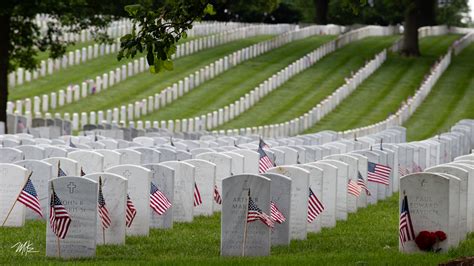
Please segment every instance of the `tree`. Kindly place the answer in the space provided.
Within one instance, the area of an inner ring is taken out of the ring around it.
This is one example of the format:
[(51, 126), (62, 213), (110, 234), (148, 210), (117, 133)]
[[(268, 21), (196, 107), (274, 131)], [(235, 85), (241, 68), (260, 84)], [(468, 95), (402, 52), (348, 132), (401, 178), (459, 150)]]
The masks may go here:
[[(107, 41), (107, 35), (103, 30), (114, 17), (130, 15), (141, 28), (139, 32), (135, 32), (122, 38), (123, 47), (118, 57), (133, 57), (139, 52), (145, 51), (152, 71), (158, 71), (163, 68), (170, 68), (169, 58), (174, 51), (176, 42), (185, 35), (184, 31), (192, 26), (192, 22), (207, 13), (212, 13), (212, 7), (208, 5), (209, 0), (163, 0), (159, 1), (145, 0), (140, 0), (138, 5), (128, 6), (125, 13), (124, 6), (138, 2), (131, 0), (40, 0), (3, 0), (0, 4), (0, 122), (5, 122), (5, 128), (7, 119), (6, 112), (8, 97), (8, 73), (20, 66), (30, 70), (36, 68), (38, 64), (36, 58), (37, 52), (49, 50), (51, 59), (61, 57), (66, 51), (66, 46), (73, 43), (62, 41), (61, 36), (67, 32), (76, 32), (93, 27), (96, 40)], [(34, 22), (35, 15), (43, 13), (49, 15), (50, 19), (47, 26), (47, 30), (43, 32)]]
[(314, 2), (315, 7), (316, 11), (315, 22), (316, 24), (325, 25), (328, 23), (328, 18), (327, 20), (329, 8), (329, 0), (313, 0)]

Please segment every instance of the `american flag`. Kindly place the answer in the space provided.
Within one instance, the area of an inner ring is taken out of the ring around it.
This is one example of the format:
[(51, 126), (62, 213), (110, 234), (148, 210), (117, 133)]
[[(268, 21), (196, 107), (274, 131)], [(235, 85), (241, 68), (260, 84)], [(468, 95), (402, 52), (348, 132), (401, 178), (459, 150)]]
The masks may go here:
[(202, 200), (199, 189), (196, 183), (195, 182), (194, 191), (194, 206), (198, 206), (202, 204)]
[(61, 201), (53, 189), (51, 197), (50, 208), (50, 226), (54, 234), (59, 238), (63, 239), (66, 237), (71, 221), (70, 215), (63, 205)]
[(262, 211), (255, 203), (249, 195), (248, 211), (247, 216), (247, 223), (248, 223), (259, 220), (267, 226), (271, 228), (275, 227), (274, 226), (274, 223), (270, 216), (269, 216)]
[(368, 162), (368, 181), (370, 182), (381, 183), (379, 184), (389, 185), (389, 180), (391, 169), (390, 167), (376, 163)]
[(359, 197), (361, 193), (362, 189), (356, 182), (351, 179), (349, 179), (347, 189), (349, 194), (351, 194), (355, 196), (355, 197)]
[(366, 194), (366, 195), (370, 196), (371, 194), (365, 183), (365, 182), (360, 172), (358, 172), (358, 178), (357, 183), (361, 188), (365, 190)]
[(126, 226), (130, 228), (135, 217), (137, 212), (131, 199), (127, 193), (126, 215)]
[(218, 190), (217, 186), (215, 184), (214, 189), (214, 199), (217, 204), (222, 204), (222, 199)]
[(60, 165), (60, 161), (58, 161), (58, 172), (57, 176), (59, 177), (66, 176), (68, 175), (61, 169)]
[(403, 243), (415, 239), (415, 235), (408, 206), (408, 200), (406, 195), (405, 195), (402, 203), (400, 216), (399, 227), (399, 235), (400, 241), (403, 246)]
[(82, 166), (80, 172), (80, 176), (85, 176), (86, 174), (83, 170)]
[(164, 193), (159, 190), (157, 186), (153, 183), (151, 183), (150, 198), (150, 206), (157, 214), (162, 215), (172, 206), (171, 202), (168, 199), (164, 194)]
[(18, 201), (24, 204), (24, 205), (43, 217), (43, 215), (41, 207), (36, 190), (30, 178), (31, 174), (30, 175), (18, 198)]
[(286, 218), (281, 212), (273, 201), (271, 201), (270, 205), (271, 213), (271, 217), (273, 220), (274, 221), (280, 224), (281, 224), (286, 221)]
[(423, 170), (420, 165), (416, 164), (418, 163), (413, 162), (413, 171), (414, 173), (423, 172)]
[(259, 173), (264, 173), (269, 169), (275, 166), (274, 165), (274, 164), (269, 157), (265, 152), (263, 149), (264, 145), (267, 145), (261, 140), (260, 139), (259, 149), (258, 147), (259, 159)]
[(308, 208), (308, 212), (307, 219), (308, 223), (310, 223), (314, 221), (317, 216), (323, 212), (324, 208), (323, 204), (322, 204), (313, 192), (311, 188), (309, 188)]
[(399, 176), (404, 176), (408, 174), (409, 174), (408, 169), (407, 169), (403, 167), (399, 164), (398, 167)]
[(102, 185), (102, 181), (100, 177), (99, 179), (98, 208), (98, 212), (102, 222), (102, 227), (105, 229), (109, 228), (111, 224), (111, 221), (104, 197), (103, 198)]

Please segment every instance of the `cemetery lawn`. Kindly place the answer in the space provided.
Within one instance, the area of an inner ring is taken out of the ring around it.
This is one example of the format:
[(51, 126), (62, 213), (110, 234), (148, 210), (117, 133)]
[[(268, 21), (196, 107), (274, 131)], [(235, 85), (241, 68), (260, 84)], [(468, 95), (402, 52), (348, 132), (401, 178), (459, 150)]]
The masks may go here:
[(336, 38), (336, 36), (326, 35), (314, 36), (294, 41), (247, 61), (246, 61), (209, 81), (205, 82), (177, 100), (153, 113), (137, 118), (140, 120), (148, 120), (152, 121), (161, 120), (189, 118), (205, 114), (223, 107), (239, 99), (270, 77), (286, 67), (290, 64), (316, 49), (322, 45)]
[[(398, 251), (398, 195), (396, 194), (388, 199), (349, 215), (348, 221), (339, 221), (336, 227), (331, 229), (324, 229), (318, 234), (310, 233), (306, 241), (292, 241), (289, 247), (274, 247), (271, 252), (271, 256), (259, 258), (223, 258), (219, 257), (220, 245), (220, 215), (216, 214), (211, 217), (198, 217), (191, 223), (175, 223), (174, 228), (170, 230), (162, 230), (152, 229), (149, 237), (127, 237), (125, 246), (98, 246), (96, 258), (70, 261), (71, 264), (107, 264), (111, 265), (120, 264), (128, 265), (133, 264), (154, 264), (159, 263), (187, 265), (192, 264), (206, 265), (211, 264), (244, 265), (285, 265), (296, 263), (303, 263), (307, 265), (352, 265), (356, 264), (371, 265), (434, 265), (458, 257), (471, 255), (474, 248), (474, 235), (472, 234), (455, 249), (443, 254), (403, 254)], [(45, 258), (45, 222), (38, 221), (34, 222), (30, 221), (22, 228), (0, 228), (1, 242), (0, 264), (61, 264), (63, 260)], [(18, 254), (10, 247), (19, 241), (24, 242), (30, 240), (32, 247), (39, 252), (25, 255)]]
[(474, 66), (472, 63), (474, 56), (474, 44), (470, 44), (460, 55), (454, 57), (449, 67), (439, 80), (423, 103), (419, 106), (417, 110), (408, 121), (404, 125), (407, 129), (407, 137), (410, 141), (415, 140), (425, 139), (436, 134), (441, 131), (446, 131), (458, 121), (467, 118), (474, 118)]
[(239, 40), (218, 46), (214, 48), (203, 50), (197, 53), (174, 60), (174, 71), (166, 71), (156, 74), (152, 74), (148, 71), (138, 74), (102, 91), (96, 95), (91, 95), (84, 99), (64, 106), (55, 110), (58, 112), (84, 112), (111, 109), (115, 107), (120, 108), (120, 106), (137, 101), (160, 92), (167, 87), (197, 71), (203, 67), (210, 64), (223, 57), (243, 48), (250, 46), (259, 42), (265, 41), (275, 37), (272, 35), (263, 35)]
[(329, 129), (338, 131), (356, 128), (369, 125), (383, 120), (387, 118), (389, 114), (397, 111), (403, 101), (412, 96), (419, 87), (424, 77), (429, 71), (431, 67), (439, 57), (445, 54), (448, 48), (461, 35), (444, 35), (442, 36), (426, 37), (421, 39), (420, 46), (422, 56), (417, 58), (409, 57), (404, 57), (396, 53), (389, 53), (387, 60), (382, 66), (367, 79), (347, 98), (334, 110), (306, 132), (316, 132)]
[(368, 37), (350, 44), (328, 55), (312, 66), (289, 80), (279, 88), (273, 91), (244, 113), (220, 127), (217, 129), (224, 129), (239, 128), (285, 122), (301, 115), (316, 105), (333, 92), (344, 83), (344, 78), (350, 75), (351, 71), (356, 71), (363, 66), (365, 62), (373, 58), (373, 56), (391, 45), (399, 36), (390, 36), (388, 37)]
[[(101, 56), (93, 60), (66, 68), (55, 73), (14, 88), (10, 90), (9, 101), (30, 97), (39, 96), (53, 92), (57, 92), (62, 89), (66, 90), (67, 86), (78, 84), (80, 87), (82, 82), (88, 79), (94, 79), (98, 76), (113, 70), (131, 61), (130, 59), (124, 59), (118, 62), (116, 53)], [(117, 91), (123, 96), (130, 97), (130, 93), (123, 93), (132, 88), (136, 91), (134, 88), (143, 83), (153, 84), (164, 79), (164, 77), (177, 76), (187, 76), (183, 73), (190, 73), (224, 56), (235, 51), (254, 44), (275, 37), (271, 35), (263, 35), (235, 41), (209, 49), (203, 50), (197, 53), (184, 57), (175, 60), (175, 70), (157, 75), (151, 75), (148, 71), (134, 76), (112, 87), (108, 87), (108, 91), (112, 90)], [(85, 105), (80, 100), (79, 105), (73, 104), (67, 104), (72, 108), (68, 110), (79, 111), (78, 106)], [(100, 99), (100, 101), (111, 100), (105, 91), (97, 95), (102, 95), (105, 97), (95, 97)], [(90, 102), (91, 95), (86, 100)], [(139, 59), (138, 55), (135, 59)]]

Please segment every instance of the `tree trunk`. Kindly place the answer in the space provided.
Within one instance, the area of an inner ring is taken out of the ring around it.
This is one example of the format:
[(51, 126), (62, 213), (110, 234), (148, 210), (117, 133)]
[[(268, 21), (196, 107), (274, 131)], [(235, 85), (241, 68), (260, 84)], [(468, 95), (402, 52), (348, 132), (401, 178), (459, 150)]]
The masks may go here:
[(5, 134), (7, 131), (7, 115), (8, 89), (8, 75), (9, 55), (10, 35), (9, 37), (10, 29), (10, 16), (3, 13), (0, 17), (0, 122), (5, 122)]
[(328, 21), (327, 20), (328, 8), (329, 0), (314, 0), (314, 4), (316, 9), (316, 12), (315, 23), (321, 25), (326, 25)]
[(410, 5), (405, 12), (404, 32), (403, 41), (403, 45), (401, 51), (402, 54), (409, 56), (419, 56), (420, 54), (419, 48), (418, 33), (418, 20), (417, 22), (418, 8), (417, 1), (411, 4)]

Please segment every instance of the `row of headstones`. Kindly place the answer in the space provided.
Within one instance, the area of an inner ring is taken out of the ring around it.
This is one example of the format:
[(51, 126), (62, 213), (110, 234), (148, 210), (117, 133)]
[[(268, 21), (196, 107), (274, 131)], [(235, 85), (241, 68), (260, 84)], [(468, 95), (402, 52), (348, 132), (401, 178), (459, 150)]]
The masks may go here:
[(61, 119), (57, 117), (53, 119), (49, 116), (46, 116), (46, 118), (36, 118), (30, 119), (26, 114), (25, 116), (21, 115), (7, 114), (7, 124), (8, 134), (12, 134), (27, 133), (31, 135), (36, 138), (42, 138), (53, 139), (63, 135), (71, 135), (72, 131), (72, 125), (70, 121)]
[[(104, 111), (85, 113), (81, 113), (80, 118), (78, 113), (72, 114), (72, 121), (75, 129), (79, 129), (79, 123), (83, 126), (87, 124), (96, 124), (106, 120), (110, 123), (113, 121), (125, 123), (127, 121), (157, 110), (169, 104), (189, 91), (220, 74), (245, 61), (295, 40), (300, 39), (316, 34), (338, 32), (341, 28), (337, 26), (311, 26), (300, 30), (294, 30), (273, 39), (253, 45), (235, 52), (228, 56), (221, 58), (179, 81), (171, 86), (152, 96), (150, 96), (127, 106), (123, 106), (107, 110), (104, 117)], [(77, 85), (68, 87), (66, 98), (66, 103), (79, 100), (85, 97), (92, 91), (96, 93), (121, 81), (121, 74), (124, 79), (127, 74), (127, 67), (123, 64), (122, 69), (117, 68), (115, 72), (111, 71), (109, 75), (105, 74), (102, 78), (97, 76), (95, 84), (92, 82), (82, 82), (82, 89)], [(264, 33), (273, 34), (280, 34), (286, 30), (285, 28), (273, 26), (253, 26), (250, 28), (237, 29), (235, 36), (239, 38), (259, 35)], [(55, 109), (57, 96), (54, 91), (50, 97), (47, 95), (43, 95), (43, 101), (38, 97), (34, 97), (34, 110), (35, 114), (39, 112), (41, 105), (43, 113), (49, 110), (49, 98), (51, 98), (51, 108)], [(59, 95), (59, 106), (64, 105), (64, 91), (60, 90)], [(27, 98), (25, 106), (25, 110), (31, 110), (31, 102)], [(21, 101), (17, 101), (17, 111), (21, 111), (23, 107)], [(135, 73), (130, 73), (132, 63), (128, 63), (128, 72), (129, 76)], [(140, 58), (140, 73), (144, 62), (144, 58)], [(13, 103), (9, 103), (9, 111), (13, 111)], [(134, 68), (138, 68), (138, 62), (136, 59)], [(267, 83), (267, 88), (272, 83)], [(248, 94), (246, 100), (249, 101)], [(213, 36), (208, 37), (213, 39)], [(195, 41), (202, 40), (202, 38)]]
[[(424, 80), (413, 96), (403, 103), (395, 113), (390, 115), (384, 120), (380, 122), (367, 126), (346, 131), (345, 133), (348, 138), (355, 134), (361, 136), (374, 133), (396, 125), (401, 125), (406, 122), (422, 103), (429, 94), (437, 81), (448, 67), (449, 66), (453, 55), (452, 56), (454, 50), (457, 55), (474, 40), (473, 36), (467, 36), (473, 34), (470, 32), (466, 32), (465, 36), (452, 44), (445, 55), (431, 67), (430, 73), (425, 76)], [(436, 35), (438, 28), (431, 30), (427, 30), (428, 33)], [(441, 27), (441, 33), (443, 30)]]
[[(399, 202), (407, 201), (408, 208), (412, 225), (412, 237), (403, 242), (400, 237), (399, 251), (408, 253), (424, 251), (447, 252), (449, 248), (457, 247), (461, 240), (465, 240), (468, 234), (474, 231), (474, 154), (456, 157), (453, 162), (442, 164), (425, 169), (423, 173), (416, 173), (402, 177), (400, 181), (400, 197)], [(431, 241), (427, 235), (440, 231), (444, 233), (444, 237), (436, 235)], [(427, 242), (430, 244), (422, 244)]]
[[(139, 58), (120, 67), (103, 74), (102, 76), (97, 76), (95, 80), (87, 80), (80, 85), (69, 85), (66, 91), (60, 90), (49, 95), (34, 96), (33, 113), (46, 112), (50, 109), (54, 109), (59, 106), (79, 100), (93, 94), (98, 93), (103, 89), (105, 89), (130, 77), (143, 72), (149, 68), (144, 56)], [(171, 58), (176, 58), (192, 54), (201, 50), (217, 46), (238, 39), (264, 34), (280, 34), (292, 28), (288, 26), (282, 27), (278, 25), (269, 25), (253, 26), (224, 32), (218, 35), (208, 36), (177, 45), (177, 52)], [(91, 58), (97, 58), (99, 46), (101, 55), (112, 53), (119, 49), (119, 41), (111, 45), (107, 44), (90, 46), (86, 52), (86, 48), (82, 49), (82, 58), (80, 50), (76, 50), (76, 59), (74, 60), (74, 52), (69, 52), (69, 63), (74, 62), (78, 64), (81, 57), (83, 61), (87, 59), (87, 55)], [(28, 112), (32, 112), (31, 107), (31, 98), (16, 101), (16, 103), (10, 102), (8, 110), (12, 112), (14, 107), (19, 113)], [(63, 59), (63, 69), (68, 63), (66, 55)], [(53, 62), (49, 59), (48, 67), (51, 67), (51, 74), (53, 70)], [(59, 67), (59, 58), (55, 64)], [(19, 71), (24, 71), (20, 68)]]
[[(91, 254), (90, 252), (94, 250), (95, 252), (95, 245), (92, 250), (91, 247), (85, 249), (75, 247), (75, 245), (81, 246), (82, 242), (77, 239), (82, 237), (88, 238), (89, 243), (94, 242), (91, 240), (96, 238), (102, 239), (100, 234), (96, 234), (97, 231), (92, 232), (88, 231), (100, 226), (97, 223), (97, 213), (96, 208), (91, 208), (89, 219), (86, 219), (82, 216), (77, 218), (73, 213), (73, 220), (79, 221), (71, 228), (77, 228), (78, 231), (73, 231), (72, 236), (75, 236), (73, 241), (69, 242), (66, 240), (61, 240), (63, 244), (62, 247), (62, 256), (68, 257), (69, 256), (84, 256), (84, 254)], [(238, 173), (235, 162), (238, 162), (234, 159), (241, 157), (235, 153), (245, 154), (247, 158), (254, 157), (249, 160), (250, 164), (245, 164), (248, 168), (253, 162), (253, 169), (245, 169), (246, 172), (252, 173), (257, 171), (258, 167), (257, 163), (258, 161), (258, 154), (252, 151), (246, 150), (236, 150), (227, 154), (219, 153), (214, 153), (210, 152), (206, 153), (198, 154), (196, 158), (210, 161), (215, 163), (216, 170), (215, 174), (216, 178), (215, 184), (220, 192), (221, 188), (219, 182), (219, 177), (223, 177)], [(97, 197), (96, 198), (97, 189), (91, 189), (95, 192), (92, 195), (88, 194), (88, 196), (78, 195), (79, 199), (75, 200), (70, 198), (74, 192), (75, 189), (85, 191), (86, 189), (83, 190), (78, 186), (82, 179), (80, 177), (73, 180), (69, 180), (63, 179), (64, 183), (55, 184), (56, 191), (62, 199), (62, 195), (66, 194), (68, 195), (66, 204), (77, 205), (81, 201), (81, 212), (79, 212), (77, 206), (70, 206), (74, 213), (84, 215), (84, 210), (88, 209), (85, 202), (86, 197), (90, 203), (96, 203)], [(147, 194), (142, 191), (148, 191), (150, 186), (146, 187), (147, 182), (142, 180), (147, 180), (149, 184), (149, 179), (144, 177), (148, 175), (143, 172), (144, 170), (142, 167), (134, 165), (123, 165), (115, 167), (119, 174), (126, 176), (130, 180), (134, 180), (134, 182), (139, 182), (140, 177), (143, 184), (139, 186), (139, 187), (144, 189), (139, 193), (133, 193), (130, 191), (131, 185), (128, 185), (130, 198), (135, 198), (134, 200), (140, 200), (140, 196)], [(191, 174), (192, 168), (187, 164), (192, 164), (192, 161), (196, 161), (195, 164), (206, 165), (210, 165), (197, 160), (189, 160), (186, 162), (172, 162), (162, 163), (172, 167), (176, 165), (175, 171), (183, 174), (179, 178), (183, 179), (189, 179), (189, 176), (194, 176), (196, 179), (196, 183), (198, 183), (198, 174)], [(82, 151), (76, 151), (67, 155), (82, 162), (83, 170), (91, 170), (93, 162), (100, 162), (101, 155), (96, 155), (95, 159), (92, 152)], [(74, 175), (79, 175), (79, 171), (78, 167), (74, 165), (73, 161), (65, 158), (52, 158), (45, 160), (51, 163), (50, 167), (54, 168), (59, 159), (61, 162), (61, 167), (67, 174), (72, 175), (71, 173), (77, 173)], [(185, 215), (192, 220), (192, 215), (193, 211), (192, 202), (192, 197), (193, 181), (189, 187), (189, 182), (187, 182), (187, 189), (181, 187), (178, 189), (175, 186), (175, 193), (180, 190), (181, 194), (184, 191), (188, 191), (187, 196), (188, 208), (183, 215)], [(203, 184), (199, 183), (198, 185), (203, 188), (201, 191), (202, 198), (211, 199), (207, 201), (212, 203), (213, 184)], [(49, 246), (51, 244), (50, 239), (55, 243), (55, 239), (52, 234), (48, 231), (48, 254), (53, 256), (56, 254), (54, 250), (55, 245)], [(176, 210), (171, 213), (179, 213), (180, 205), (176, 206), (176, 204), (180, 204), (178, 198), (180, 198), (175, 195), (174, 201)], [(141, 206), (144, 207), (143, 211), (149, 210), (148, 207), (148, 199), (145, 201), (141, 201)], [(141, 221), (146, 224), (150, 216), (146, 215), (141, 218), (137, 217), (139, 221)], [(144, 226), (137, 221), (137, 227), (148, 232), (148, 226)], [(181, 185), (186, 186), (185, 182), (177, 182), (176, 179), (174, 183), (177, 186)], [(36, 180), (37, 176), (32, 176), (32, 181), (39, 184), (43, 183)], [(104, 187), (104, 197), (109, 198), (114, 197), (106, 193), (106, 191)], [(123, 193), (119, 193), (119, 198), (124, 198), (125, 194)], [(132, 157), (128, 157), (125, 161), (129, 162), (133, 160)], [(214, 176), (205, 173), (201, 172), (203, 176)], [(91, 221), (95, 217), (94, 224), (91, 228)], [(121, 224), (121, 228), (124, 228), (124, 222), (117, 222)], [(47, 174), (39, 174), (40, 177), (44, 178)], [(114, 236), (118, 236), (122, 235), (125, 236), (125, 234), (119, 234), (115, 233)], [(64, 245), (74, 247), (70, 249), (64, 247)], [(26, 162), (17, 162), (20, 164), (26, 165)], [(123, 221), (123, 211), (122, 213), (122, 219), (118, 219), (117, 221)], [(53, 169), (52, 172), (56, 173), (58, 169)], [(138, 189), (138, 183), (133, 189)], [(178, 173), (175, 172), (175, 178), (177, 178)], [(296, 157), (293, 153), (293, 162)], [(169, 173), (163, 176), (170, 177)], [(104, 184), (106, 185), (108, 181), (105, 179)], [(78, 225), (84, 221), (83, 226)], [(207, 167), (201, 166), (199, 167), (203, 169)], [(32, 170), (36, 172), (40, 172), (40, 170)], [(208, 192), (203, 191), (207, 187)], [(179, 215), (175, 218), (179, 221)], [(106, 239), (113, 237), (108, 235)], [(123, 188), (123, 179), (121, 182)], [(157, 184), (161, 185), (158, 180)], [(65, 190), (60, 193), (61, 189)], [(168, 196), (171, 198), (172, 193)], [(106, 174), (98, 174), (102, 176)], [(39, 187), (37, 191), (41, 191)], [(87, 162), (90, 165), (86, 166)], [(95, 175), (97, 180), (98, 175)], [(85, 229), (86, 226), (90, 229)], [(114, 167), (110, 168), (114, 170)], [(187, 171), (183, 169), (189, 169)], [(214, 178), (210, 179), (214, 181)], [(97, 184), (94, 185), (97, 188)], [(40, 195), (42, 192), (38, 192)], [(7, 197), (11, 200), (11, 197)], [(135, 205), (139, 205), (137, 202)], [(138, 206), (136, 210), (139, 210)], [(182, 169), (180, 172), (179, 169)]]
[(62, 58), (54, 59), (49, 58), (45, 60), (41, 60), (39, 69), (31, 71), (23, 68), (19, 68), (9, 74), (8, 77), (9, 87), (12, 88), (23, 85), (24, 83), (28, 83), (41, 77), (54, 74), (54, 73), (72, 66), (81, 64), (93, 59), (119, 51), (120, 47), (120, 39), (116, 39), (116, 41), (111, 44), (95, 44), (68, 52), (68, 54), (63, 56)]
[[(316, 63), (319, 59), (332, 52), (338, 47), (341, 47), (351, 41), (355, 41), (368, 36), (393, 33), (390, 27), (365, 27), (365, 28), (350, 32), (345, 34), (336, 40), (323, 45), (319, 48), (293, 63), (287, 67), (271, 77), (235, 102), (229, 105), (199, 117), (176, 120), (162, 121), (158, 121), (161, 127), (176, 132), (191, 132), (214, 128), (227, 122), (238, 116), (256, 103), (267, 94), (282, 84), (288, 79)], [(319, 105), (311, 111), (312, 116), (307, 115), (290, 122), (258, 128), (252, 128), (250, 133), (256, 133), (262, 130), (265, 137), (282, 136), (299, 133), (303, 128), (311, 126), (310, 120), (324, 109)], [(132, 111), (141, 109), (136, 107), (138, 102), (134, 106), (130, 104), (128, 108), (122, 105), (119, 116), (119, 110), (114, 110), (116, 115), (114, 118), (120, 118), (122, 122), (128, 120), (138, 117)], [(328, 100), (324, 102), (328, 105), (337, 101), (342, 97), (350, 93), (349, 89), (354, 89), (361, 81), (350, 86), (345, 86)], [(170, 93), (166, 95), (167, 90), (162, 92), (161, 105), (167, 104), (164, 99), (173, 99), (181, 96), (179, 92), (181, 87), (176, 84), (168, 89)], [(366, 68), (372, 71), (364, 69), (363, 73), (369, 75), (384, 61), (385, 53), (383, 53), (370, 62)], [(137, 121), (137, 127), (143, 126), (143, 121)], [(324, 29), (316, 25), (314, 29), (319, 31)], [(355, 76), (352, 80), (359, 80), (361, 74)], [(145, 121), (145, 127), (151, 126), (151, 122)], [(336, 32), (337, 28), (332, 27), (325, 30), (330, 30)], [(146, 98), (141, 103), (142, 106), (146, 105)], [(131, 127), (135, 126), (135, 122), (130, 122)], [(94, 118), (96, 114), (91, 114)], [(151, 97), (148, 102), (152, 101)]]
[(207, 35), (217, 34), (227, 30), (236, 29), (244, 27), (247, 27), (254, 24), (249, 23), (235, 22), (226, 22), (212, 21), (209, 21), (205, 22), (196, 22), (194, 23), (192, 28), (186, 31), (188, 37), (200, 36)]
[[(70, 42), (81, 43), (91, 41), (93, 40), (93, 31), (96, 29), (85, 29), (80, 31), (79, 33), (70, 31), (70, 27), (61, 26), (63, 34), (59, 39), (66, 42)], [(133, 24), (131, 20), (127, 18), (120, 18), (122, 19), (112, 21), (105, 30), (109, 37), (115, 38), (119, 38), (132, 30)], [(51, 17), (47, 14), (37, 14), (34, 22), (39, 26), (40, 34), (46, 34), (48, 27), (48, 22), (58, 22), (57, 20)]]
[[(360, 69), (350, 77), (345, 79), (346, 83), (344, 84), (306, 113), (298, 117), (282, 123), (266, 125), (258, 127), (235, 129), (239, 131), (246, 130), (250, 134), (260, 134), (264, 137), (271, 137), (293, 136), (305, 131), (321, 120), (324, 117), (333, 110), (347, 97), (367, 78), (381, 66), (386, 61), (386, 50), (384, 50), (375, 56), (375, 58), (368, 62)], [(225, 134), (227, 131), (223, 130), (218, 133)], [(236, 130), (230, 130), (231, 133)]]
[[(164, 121), (154, 121), (153, 124), (159, 124), (162, 128), (166, 128), (172, 132), (188, 132), (199, 131), (216, 127), (225, 123), (235, 118), (252, 106), (271, 91), (277, 88), (290, 78), (316, 63), (319, 59), (334, 51), (337, 46), (341, 47), (340, 43), (348, 44), (347, 40), (342, 42), (340, 40), (350, 39), (352, 41), (358, 40), (358, 37), (363, 38), (372, 34), (386, 34), (392, 32), (380, 29), (380, 27), (367, 27), (362, 29), (347, 33), (342, 37), (336, 40), (323, 45), (319, 48), (298, 60), (271, 77), (235, 102), (220, 109), (199, 117), (184, 119)], [(186, 86), (192, 78), (186, 79), (177, 83), (158, 94), (155, 94), (154, 98), (151, 96), (139, 102), (122, 107), (107, 111), (107, 119), (111, 117), (112, 121), (120, 121), (124, 124), (127, 120), (131, 120), (168, 104), (180, 97), (187, 92), (188, 87), (192, 89), (194, 84)], [(274, 125), (251, 130), (260, 130), (271, 131), (271, 133), (263, 136), (276, 136), (288, 134), (283, 132), (300, 132), (302, 127), (299, 122), (293, 121), (275, 126)], [(292, 40), (296, 38), (302, 38), (311, 34), (332, 32), (336, 32), (342, 30), (333, 26), (325, 28), (321, 26), (315, 26), (286, 34)], [(104, 113), (100, 111), (97, 114), (97, 121), (95, 112), (81, 114), (81, 124), (88, 123), (93, 124), (97, 122), (103, 121)], [(368, 76), (385, 60), (385, 52), (370, 62), (367, 67), (373, 71), (362, 71)], [(347, 95), (350, 93), (347, 88), (354, 88), (359, 84), (355, 82), (354, 86), (347, 86), (343, 88), (334, 95), (328, 103), (333, 103), (343, 96), (339, 94)], [(203, 82), (206, 80), (208, 69), (207, 67), (200, 70), (205, 70), (203, 77)], [(137, 128), (143, 128), (143, 121), (137, 121)], [(151, 121), (145, 121), (145, 128), (151, 127)], [(309, 126), (308, 119), (309, 115), (306, 115), (304, 121), (307, 127)], [(135, 127), (135, 122), (129, 121), (130, 127)], [(322, 109), (319, 105), (312, 113), (316, 114), (318, 109)], [(355, 75), (354, 80), (359, 80), (359, 75)], [(212, 71), (209, 78), (213, 78)], [(195, 77), (199, 77), (197, 71)], [(252, 54), (249, 58), (253, 58)]]

